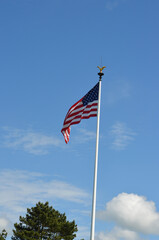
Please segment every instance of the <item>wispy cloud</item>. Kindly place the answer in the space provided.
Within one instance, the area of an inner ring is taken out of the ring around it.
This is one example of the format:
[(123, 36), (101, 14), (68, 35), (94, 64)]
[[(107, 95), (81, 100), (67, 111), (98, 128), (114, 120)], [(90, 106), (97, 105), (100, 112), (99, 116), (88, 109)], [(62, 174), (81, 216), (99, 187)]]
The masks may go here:
[(120, 122), (116, 122), (118, 123), (115, 123), (112, 127), (110, 131), (110, 134), (113, 139), (112, 148), (116, 150), (124, 150), (129, 143), (134, 140), (134, 137), (136, 134), (133, 130), (127, 127), (125, 123)]
[(3, 232), (1, 231), (5, 229), (9, 235), (11, 232), (12, 223), (11, 222), (6, 215), (1, 215), (0, 218), (0, 232)]
[(78, 128), (77, 134), (74, 138), (75, 142), (79, 143), (83, 143), (97, 139), (96, 138), (96, 133), (93, 131), (89, 131), (83, 128)]
[(89, 227), (83, 226), (79, 226), (78, 229), (79, 233), (77, 235), (79, 240), (80, 239), (89, 239), (90, 234), (90, 230)]
[(122, 240), (120, 239), (125, 240), (145, 240), (139, 236), (139, 234), (133, 231), (128, 230), (117, 227), (113, 227), (115, 228), (111, 230), (112, 231), (105, 233), (107, 232), (99, 232), (96, 236), (96, 240)]
[(5, 131), (3, 132), (5, 132), (3, 140), (3, 146), (10, 148), (23, 150), (29, 153), (37, 155), (42, 155), (47, 154), (49, 149), (52, 147), (60, 147), (64, 144), (62, 144), (62, 140), (59, 140), (57, 137), (45, 135), (41, 133), (35, 132), (31, 130), (13, 129), (6, 127), (2, 129)]
[(106, 3), (106, 7), (110, 12), (112, 10), (122, 3), (126, 2), (128, 0), (107, 0)]
[[(98, 236), (98, 239), (105, 239), (103, 240), (113, 239), (117, 240), (121, 238), (125, 240), (126, 239), (131, 239), (135, 240), (140, 238), (137, 234), (151, 235), (159, 235), (159, 213), (156, 209), (155, 204), (153, 201), (147, 201), (147, 200), (144, 196), (140, 196), (136, 194), (121, 193), (116, 197), (114, 197), (111, 201), (106, 204), (106, 209), (97, 213), (97, 217), (101, 220), (114, 222), (117, 226), (116, 230), (110, 234), (108, 234), (104, 233), (105, 237), (101, 238), (101, 236)], [(116, 237), (112, 238), (110, 237), (112, 233)]]
[(89, 194), (85, 191), (73, 185), (63, 181), (52, 180), (48, 180), (48, 176), (38, 173), (23, 171), (17, 171), (6, 170), (0, 172), (0, 183), (1, 181), (0, 188), (1, 195), (0, 202), (0, 229), (8, 227), (9, 229), (10, 222), (17, 217), (22, 213), (26, 212), (26, 207), (31, 206), (39, 201), (50, 201), (55, 200), (53, 201), (59, 200), (71, 202), (78, 204), (86, 204), (90, 199)]

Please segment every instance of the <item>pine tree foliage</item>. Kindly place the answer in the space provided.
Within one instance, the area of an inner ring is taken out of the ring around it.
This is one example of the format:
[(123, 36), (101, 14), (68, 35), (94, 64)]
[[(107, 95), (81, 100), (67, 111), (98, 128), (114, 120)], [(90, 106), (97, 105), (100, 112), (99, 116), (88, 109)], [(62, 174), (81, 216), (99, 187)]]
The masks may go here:
[(1, 231), (3, 232), (1, 233), (0, 234), (0, 240), (5, 240), (7, 236), (7, 233), (5, 229)]
[(35, 239), (42, 240), (73, 240), (76, 236), (75, 232), (77, 232), (77, 226), (74, 221), (71, 222), (67, 221), (65, 213), (63, 214), (56, 210), (51, 206), (50, 207), (48, 201), (44, 204), (40, 202), (35, 205), (37, 206), (31, 208), (31, 209), (27, 208), (27, 213), (25, 217), (21, 217), (20, 215), (19, 219), (20, 223), (15, 223), (14, 225), (15, 229), (13, 231), (13, 235), (12, 240), (37, 240)]

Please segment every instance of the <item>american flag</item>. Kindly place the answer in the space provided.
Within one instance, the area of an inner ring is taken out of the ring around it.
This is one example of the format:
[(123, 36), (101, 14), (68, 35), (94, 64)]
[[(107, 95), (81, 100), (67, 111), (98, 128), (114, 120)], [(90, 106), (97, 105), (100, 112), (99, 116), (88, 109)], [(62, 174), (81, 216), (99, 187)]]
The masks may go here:
[(71, 107), (68, 112), (66, 116), (64, 121), (62, 130), (61, 131), (64, 136), (65, 142), (68, 143), (69, 141), (70, 132), (71, 128), (70, 126), (76, 124), (81, 123), (79, 122), (83, 119), (88, 119), (88, 118), (97, 116), (98, 104), (98, 97), (99, 87), (99, 83), (97, 83), (88, 93)]

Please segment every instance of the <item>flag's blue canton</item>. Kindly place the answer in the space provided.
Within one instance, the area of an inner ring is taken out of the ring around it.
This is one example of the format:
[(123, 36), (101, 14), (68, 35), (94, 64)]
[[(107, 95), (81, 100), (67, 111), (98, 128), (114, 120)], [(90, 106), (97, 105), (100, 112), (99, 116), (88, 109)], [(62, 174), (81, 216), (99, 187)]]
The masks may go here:
[(85, 106), (90, 102), (94, 102), (92, 101), (98, 100), (99, 85), (99, 83), (98, 83), (93, 87), (95, 88), (93, 88), (83, 97), (82, 101), (84, 106)]

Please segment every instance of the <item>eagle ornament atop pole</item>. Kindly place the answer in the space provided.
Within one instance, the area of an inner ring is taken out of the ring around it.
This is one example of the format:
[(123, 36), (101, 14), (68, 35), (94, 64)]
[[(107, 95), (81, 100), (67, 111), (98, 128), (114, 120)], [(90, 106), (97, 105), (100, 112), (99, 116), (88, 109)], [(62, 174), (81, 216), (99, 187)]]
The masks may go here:
[[(105, 66), (101, 67), (97, 66), (99, 69), (101, 74), (102, 72), (102, 70), (107, 67)], [(104, 75), (104, 74), (103, 73), (103, 75)]]
[(91, 227), (90, 240), (94, 240), (95, 230), (95, 220), (96, 204), (96, 197), (97, 181), (97, 176), (98, 160), (98, 154), (99, 138), (99, 130), (100, 114), (100, 110), (101, 94), (101, 84), (102, 76), (105, 74), (102, 72), (104, 68), (106, 68), (105, 66), (101, 67), (98, 66), (98, 67), (100, 71), (98, 74), (99, 76), (99, 86), (98, 103), (98, 107), (97, 118), (97, 122), (96, 139), (96, 149), (95, 158), (94, 175), (94, 179), (93, 190), (92, 207), (91, 225)]

